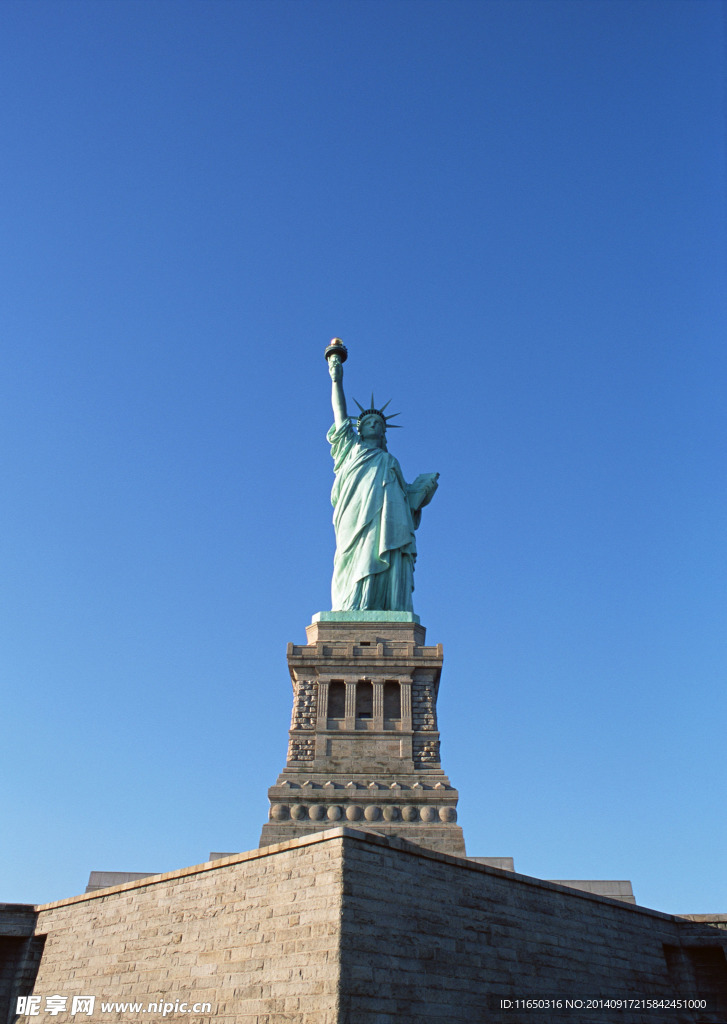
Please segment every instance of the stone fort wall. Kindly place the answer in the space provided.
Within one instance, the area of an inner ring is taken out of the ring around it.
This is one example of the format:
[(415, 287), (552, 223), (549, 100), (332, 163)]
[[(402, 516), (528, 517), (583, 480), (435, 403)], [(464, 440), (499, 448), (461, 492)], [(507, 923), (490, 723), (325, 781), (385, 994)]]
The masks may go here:
[[(539, 1022), (581, 1024), (649, 1024), (727, 1022), (727, 932), (590, 893), (424, 850), (394, 838), (388, 842), (372, 837), (368, 844), (350, 843), (344, 847), (344, 889), (341, 961), (342, 1019), (362, 1024), (426, 1021), (531, 1024)], [(707, 1009), (624, 1007), (610, 1009), (588, 1004), (602, 999), (671, 1001), (699, 995), (707, 1000)], [(552, 1001), (549, 1008), (526, 1010), (514, 1003), (527, 998)], [(554, 1006), (557, 999), (583, 1003), (570, 1008)]]
[[(52, 1019), (62, 1024), (84, 1020), (218, 1024), (461, 1024), (534, 1024), (538, 1021), (577, 1024), (687, 1024), (727, 1022), (727, 933), (723, 930), (429, 850), (401, 840), (338, 827), (229, 858), (38, 907), (35, 934), (47, 936), (33, 992), (44, 997), (84, 995), (97, 995), (96, 1013), (90, 1017), (60, 1013)], [(526, 999), (707, 1000), (707, 1008), (585, 1007), (537, 1012), (500, 1003)], [(211, 1010), (188, 1015), (122, 1012), (98, 1015), (99, 1000), (114, 1002), (211, 1004)], [(48, 1016), (35, 1018), (36, 1024), (50, 1024)]]
[[(337, 843), (320, 842), (316, 835), (308, 842), (244, 854), (38, 908), (37, 932), (48, 935), (34, 990), (43, 996), (93, 994), (106, 1001), (149, 1003), (164, 1002), (212, 1003), (210, 1013), (165, 1017), (186, 1024), (256, 1024), (260, 1021), (318, 1021), (322, 1024), (338, 1022), (338, 939), (343, 868)], [(126, 1013), (106, 1014), (100, 1019), (134, 1024), (165, 1019), (160, 1015)], [(60, 1014), (54, 1019), (59, 1022), (98, 1019)]]

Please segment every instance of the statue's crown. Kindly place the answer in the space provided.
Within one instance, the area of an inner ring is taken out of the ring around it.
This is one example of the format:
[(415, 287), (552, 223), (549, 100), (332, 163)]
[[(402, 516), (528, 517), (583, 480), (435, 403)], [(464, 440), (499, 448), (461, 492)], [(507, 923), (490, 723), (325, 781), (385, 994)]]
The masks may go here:
[(384, 423), (385, 427), (397, 428), (401, 425), (391, 424), (388, 421), (401, 414), (395, 413), (387, 416), (383, 413), (392, 400), (388, 400), (379, 410), (375, 406), (374, 395), (372, 391), (371, 398), (371, 408), (365, 409), (354, 397), (354, 400), (360, 411), (357, 421), (359, 427), (363, 418), (369, 415), (378, 415)]

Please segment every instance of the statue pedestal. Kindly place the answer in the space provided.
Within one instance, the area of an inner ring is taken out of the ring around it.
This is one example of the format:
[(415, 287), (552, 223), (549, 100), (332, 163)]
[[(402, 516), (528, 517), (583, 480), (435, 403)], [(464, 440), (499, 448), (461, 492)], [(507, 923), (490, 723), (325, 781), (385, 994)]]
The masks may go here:
[(462, 829), (456, 824), (458, 795), (441, 768), (436, 706), (443, 656), (442, 645), (426, 646), (425, 629), (414, 614), (397, 612), (327, 612), (318, 614), (307, 628), (307, 645), (288, 644), (288, 660), (294, 695), (287, 763), (276, 784), (269, 789), (270, 816), (262, 831), (260, 846), (268, 846), (340, 824), (349, 824), (382, 834), (398, 836), (439, 852), (465, 856)]

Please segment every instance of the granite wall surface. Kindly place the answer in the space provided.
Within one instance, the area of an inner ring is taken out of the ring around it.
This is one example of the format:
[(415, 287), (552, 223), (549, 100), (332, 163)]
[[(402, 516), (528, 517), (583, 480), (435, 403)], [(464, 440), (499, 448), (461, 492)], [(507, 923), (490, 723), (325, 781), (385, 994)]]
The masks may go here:
[[(572, 1024), (687, 1024), (727, 1022), (727, 932), (702, 921), (686, 920), (430, 850), (408, 842), (344, 827), (35, 908), (34, 939), (30, 940), (29, 907), (14, 915), (24, 936), (13, 936), (13, 922), (0, 911), (0, 934), (43, 948), (34, 988), (26, 965), (19, 993), (66, 997), (96, 995), (93, 1016), (64, 1013), (19, 1018), (24, 1024), (89, 1021), (264, 1024), (450, 1024), (568, 1022)], [(102, 1003), (141, 1003), (141, 1009), (100, 1012)], [(551, 1002), (547, 1007), (523, 1006), (527, 999)], [(694, 998), (708, 1005), (687, 1006)]]

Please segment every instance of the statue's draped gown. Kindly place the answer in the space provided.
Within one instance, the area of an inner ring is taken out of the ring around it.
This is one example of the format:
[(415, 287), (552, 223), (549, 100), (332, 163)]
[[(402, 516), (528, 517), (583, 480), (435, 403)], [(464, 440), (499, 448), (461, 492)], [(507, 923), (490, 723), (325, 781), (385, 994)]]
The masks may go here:
[(332, 610), (370, 609), (412, 611), (413, 572), (416, 556), (415, 533), (420, 514), (411, 510), (407, 488), (397, 459), (384, 450), (363, 445), (349, 418), (337, 429), (335, 425), (328, 431), (336, 476), (331, 496), (337, 544), (332, 583)]

